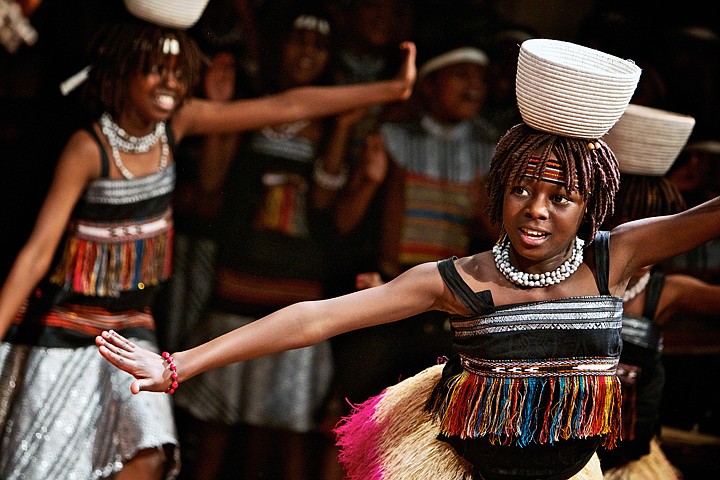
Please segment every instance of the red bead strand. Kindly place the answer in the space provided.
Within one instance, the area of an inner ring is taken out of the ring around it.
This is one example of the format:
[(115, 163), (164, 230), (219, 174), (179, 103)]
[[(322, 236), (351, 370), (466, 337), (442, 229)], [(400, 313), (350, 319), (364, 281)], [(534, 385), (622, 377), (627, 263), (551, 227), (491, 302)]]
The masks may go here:
[(173, 394), (177, 388), (178, 388), (179, 384), (177, 380), (178, 376), (176, 369), (176, 365), (174, 363), (174, 358), (167, 352), (163, 352), (162, 357), (168, 364), (171, 371), (171, 379), (172, 381), (170, 386), (166, 389), (165, 393), (169, 394)]

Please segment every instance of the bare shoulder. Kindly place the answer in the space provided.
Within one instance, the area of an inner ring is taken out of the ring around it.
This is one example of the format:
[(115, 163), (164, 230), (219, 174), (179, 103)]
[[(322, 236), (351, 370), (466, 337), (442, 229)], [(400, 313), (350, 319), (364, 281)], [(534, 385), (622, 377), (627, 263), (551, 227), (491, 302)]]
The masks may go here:
[(99, 176), (101, 169), (101, 149), (103, 148), (93, 136), (87, 130), (78, 130), (71, 135), (64, 148), (59, 159), (58, 166), (59, 169), (67, 168), (73, 171), (75, 176), (86, 178), (91, 178)]

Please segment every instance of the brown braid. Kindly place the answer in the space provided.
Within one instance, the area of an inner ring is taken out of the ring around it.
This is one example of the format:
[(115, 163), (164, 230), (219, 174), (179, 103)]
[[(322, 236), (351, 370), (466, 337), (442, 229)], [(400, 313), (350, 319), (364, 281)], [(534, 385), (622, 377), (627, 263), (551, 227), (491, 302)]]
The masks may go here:
[(97, 115), (106, 110), (114, 116), (123, 110), (126, 101), (128, 86), (133, 76), (138, 73), (146, 74), (163, 59), (162, 44), (165, 38), (176, 38), (180, 45), (179, 68), (183, 75), (178, 80), (186, 86), (189, 94), (199, 80), (203, 59), (201, 51), (194, 40), (183, 30), (166, 28), (140, 21), (129, 21), (112, 24), (98, 36), (98, 41), (94, 50), (95, 58), (93, 62), (89, 80), (86, 84), (84, 98), (92, 112)]
[(605, 218), (613, 213), (614, 197), (619, 187), (619, 173), (617, 159), (608, 146), (601, 140), (572, 138), (538, 131), (522, 123), (511, 128), (499, 141), (491, 163), (488, 187), (490, 202), (488, 206), (488, 213), (491, 221), (496, 224), (501, 224), (505, 190), (508, 185), (518, 182), (526, 171), (531, 157), (540, 158), (540, 164), (536, 170), (535, 176), (539, 179), (551, 153), (554, 153), (565, 174), (565, 187), (569, 192), (577, 190), (587, 204), (587, 213), (578, 235), (589, 244)]
[(650, 217), (674, 214), (686, 209), (686, 203), (680, 191), (674, 184), (664, 177), (622, 174), (620, 186), (615, 202), (616, 207), (614, 215), (606, 220), (605, 228), (611, 229), (620, 224), (629, 221)]

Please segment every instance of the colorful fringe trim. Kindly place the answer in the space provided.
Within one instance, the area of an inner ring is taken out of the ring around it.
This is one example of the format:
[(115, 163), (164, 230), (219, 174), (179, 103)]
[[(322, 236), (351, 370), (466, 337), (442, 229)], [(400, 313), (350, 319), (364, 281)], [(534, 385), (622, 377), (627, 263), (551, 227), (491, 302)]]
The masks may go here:
[(90, 296), (104, 296), (117, 297), (122, 291), (139, 290), (152, 285), (156, 285), (170, 277), (172, 269), (172, 253), (173, 229), (170, 227), (155, 236), (124, 241), (86, 238), (80, 238), (75, 235), (68, 237), (61, 260), (50, 278), (51, 282), (67, 290)]
[(452, 480), (472, 480), (472, 468), (450, 445), (437, 439), (439, 428), (430, 415), (424, 411), (424, 403), (441, 377), (443, 365), (435, 365), (385, 390), (381, 394), (355, 406), (351, 414), (343, 418), (334, 431), (337, 436), (337, 444), (340, 448), (339, 460), (345, 469), (347, 480), (400, 480), (415, 479)]
[(621, 432), (620, 383), (616, 375), (605, 375), (532, 378), (489, 378), (464, 371), (443, 381), (437, 386), (428, 402), (427, 408), (440, 423), (440, 432), (446, 435), (467, 438), (486, 437), (496, 444), (526, 446), (531, 443), (550, 444), (563, 440), (603, 435), (603, 445), (607, 448), (613, 448), (619, 439)]
[(621, 384), (622, 398), (622, 440), (633, 440), (635, 437), (635, 429), (637, 418), (637, 409), (636, 405), (637, 401), (637, 379), (641, 369), (637, 366), (620, 363), (618, 366), (617, 374)]

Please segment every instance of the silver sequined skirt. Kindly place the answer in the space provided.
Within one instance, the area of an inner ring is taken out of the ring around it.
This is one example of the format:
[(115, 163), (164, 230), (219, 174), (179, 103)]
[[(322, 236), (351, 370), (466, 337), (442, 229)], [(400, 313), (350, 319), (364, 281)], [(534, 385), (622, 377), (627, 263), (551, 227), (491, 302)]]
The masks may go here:
[[(183, 383), (175, 394), (176, 405), (201, 420), (218, 422), (233, 425), (242, 423), (252, 425), (286, 429), (298, 432), (308, 432), (316, 427), (318, 413), (327, 398), (334, 370), (331, 346), (328, 340), (312, 346), (283, 352), (231, 365), (206, 372)], [(203, 333), (195, 338), (197, 344), (216, 337), (242, 325), (252, 322), (253, 318), (215, 312), (209, 314), (199, 327)]]
[[(134, 396), (130, 391), (131, 376), (117, 369), (102, 358), (94, 346), (78, 349), (32, 347), (0, 343), (0, 424), (2, 437), (0, 441), (0, 477), (4, 480), (98, 479), (108, 477), (122, 469), (124, 462), (136, 455), (139, 450), (169, 446), (172, 457), (167, 478), (175, 478), (180, 470), (180, 455), (170, 396), (164, 394), (144, 392)], [(18, 382), (15, 374), (23, 362), (25, 373)], [(142, 347), (157, 349), (146, 342), (137, 341)]]

